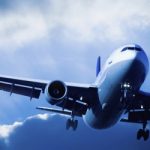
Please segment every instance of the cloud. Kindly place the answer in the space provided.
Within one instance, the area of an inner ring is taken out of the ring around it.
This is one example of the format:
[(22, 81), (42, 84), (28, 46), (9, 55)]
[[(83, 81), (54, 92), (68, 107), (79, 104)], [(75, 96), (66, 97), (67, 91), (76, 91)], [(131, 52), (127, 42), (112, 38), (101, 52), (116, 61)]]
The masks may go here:
[[(111, 0), (102, 1), (98, 0), (75, 0), (28, 0), (24, 1), (16, 0), (12, 1), (8, 0), (1, 0), (0, 4), (0, 55), (1, 73), (12, 75), (37, 78), (56, 79), (62, 79), (67, 81), (88, 82), (94, 81), (95, 77), (94, 69), (97, 55), (101, 55), (104, 60), (114, 48), (116, 48), (122, 44), (134, 41), (142, 42), (147, 40), (147, 42), (143, 45), (149, 47), (150, 24), (149, 1), (145, 0), (122, 1), (116, 0), (115, 2)], [(132, 126), (120, 125), (106, 131), (93, 131), (86, 127), (80, 119), (80, 127), (75, 133), (65, 131), (65, 119), (58, 116), (45, 118), (35, 116), (26, 119), (24, 122), (18, 122), (8, 125), (4, 124), (0, 126), (0, 149), (4, 150), (29, 149), (44, 149), (51, 148), (52, 150), (59, 149), (80, 149), (84, 146), (86, 150), (96, 149), (122, 149), (123, 146), (127, 149), (149, 149), (149, 143), (137, 142), (135, 139), (135, 134), (137, 130), (137, 126), (132, 128)], [(8, 95), (1, 95), (1, 105), (0, 114), (1, 122), (11, 122), (14, 120), (21, 120), (27, 116), (38, 113), (34, 109), (37, 104), (33, 102), (31, 104), (24, 98), (15, 96), (10, 99)], [(118, 145), (118, 143), (123, 143), (123, 145)]]
[(10, 134), (14, 129), (15, 131), (15, 128), (21, 125), (22, 125), (22, 123), (16, 122), (12, 125), (1, 125), (0, 128), (0, 137), (3, 138), (8, 138)]
[(0, 21), (1, 19), (0, 26), (0, 47), (3, 48), (7, 49), (10, 48), (10, 44), (11, 45), (13, 49), (13, 46), (21, 47), (27, 43), (29, 43), (33, 41), (31, 40), (35, 40), (38, 38), (39, 39), (46, 35), (47, 33), (46, 28), (47, 30), (45, 22), (44, 23), (43, 18), (40, 13), (30, 10), (28, 11), (30, 12), (24, 12), (20, 13), (20, 11), (18, 12), (9, 12), (5, 14), (0, 16)]
[[(14, 124), (10, 125), (0, 125), (0, 147), (4, 147), (13, 150), (11, 149), (15, 149), (14, 150), (19, 148), (15, 146), (19, 146), (15, 144), (16, 145), (12, 145), (15, 143), (12, 143), (14, 139), (13, 140), (13, 136), (15, 136), (18, 134), (20, 134), (20, 128), (24, 133), (24, 128), (26, 125), (27, 124), (33, 121), (33, 123), (36, 119), (38, 122), (38, 120), (42, 122), (43, 121), (44, 121), (48, 120), (49, 116), (46, 114), (40, 115), (42, 114), (37, 114), (39, 115), (29, 117), (23, 122), (15, 122)], [(33, 127), (32, 124), (31, 127)], [(17, 137), (18, 139), (20, 138), (18, 137)], [(2, 149), (6, 150), (4, 148)], [(30, 126), (29, 128), (31, 129)], [(34, 140), (33, 138), (32, 140)], [(27, 129), (28, 131), (28, 128)], [(25, 130), (26, 132), (26, 129)], [(21, 135), (18, 135), (19, 136)], [(15, 147), (17, 148), (14, 148)]]
[(141, 149), (148, 150), (150, 145), (149, 146), (149, 142), (144, 142), (141, 140), (140, 142), (135, 139), (135, 133), (137, 129), (137, 126), (124, 124), (120, 123), (112, 128), (105, 130), (93, 130), (85, 126), (85, 125), (79, 118), (79, 126), (76, 132), (72, 131), (66, 131), (65, 127), (66, 117), (57, 115), (40, 114), (38, 115), (29, 117), (23, 122), (17, 122), (11, 125), (0, 125), (0, 146), (1, 150), (19, 150), (17, 149), (27, 150), (25, 149), (31, 150), (35, 149), (38, 150), (49, 149), (53, 150), (62, 149), (69, 149), (74, 150), (79, 149), (83, 149), (89, 150), (93, 149), (98, 150), (99, 148), (104, 149), (113, 149), (111, 150), (128, 149), (130, 150), (135, 149), (139, 150)]
[[(72, 0), (45, 0), (41, 2), (33, 0), (21, 1), (15, 0), (13, 3), (8, 1), (6, 2), (1, 2), (4, 8), (9, 8), (0, 15), (0, 49), (11, 49), (15, 49), (39, 40), (50, 39), (50, 41), (54, 38), (60, 39), (64, 42), (71, 41), (79, 43), (88, 43), (96, 41), (102, 42), (107, 40), (115, 42), (118, 41), (125, 41), (131, 35), (135, 36), (134, 32), (136, 29), (141, 31), (145, 29), (150, 27), (150, 19), (149, 8), (150, 4), (149, 4), (148, 0), (139, 1), (141, 0), (125, 1), (118, 1), (114, 2), (111, 0), (102, 1), (96, 0), (92, 1), (78, 0), (75, 2)], [(3, 8), (1, 11), (3, 12)]]

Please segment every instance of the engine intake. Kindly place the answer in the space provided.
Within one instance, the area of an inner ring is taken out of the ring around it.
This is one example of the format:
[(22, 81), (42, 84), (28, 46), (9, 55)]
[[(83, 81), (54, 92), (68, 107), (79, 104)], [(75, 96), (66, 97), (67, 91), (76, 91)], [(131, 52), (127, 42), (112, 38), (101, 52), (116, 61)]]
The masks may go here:
[(47, 85), (46, 92), (47, 99), (48, 101), (57, 100), (61, 100), (66, 96), (67, 92), (67, 88), (64, 82), (57, 80), (56, 81), (52, 81), (51, 83)]

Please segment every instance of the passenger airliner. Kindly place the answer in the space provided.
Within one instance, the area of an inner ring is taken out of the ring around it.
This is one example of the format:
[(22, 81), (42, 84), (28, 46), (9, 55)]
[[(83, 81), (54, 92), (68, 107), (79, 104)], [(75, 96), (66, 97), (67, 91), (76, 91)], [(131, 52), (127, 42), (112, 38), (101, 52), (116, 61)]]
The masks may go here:
[[(96, 75), (96, 81), (91, 84), (84, 84), (72, 83), (64, 82), (59, 80), (51, 81), (45, 81), (25, 79), (7, 76), (0, 76), (0, 89), (8, 92), (22, 95), (38, 99), (41, 93), (45, 94), (46, 99), (49, 104), (57, 106), (58, 108), (37, 107), (37, 109), (43, 110), (55, 113), (65, 114), (70, 116), (66, 124), (66, 129), (73, 128), (71, 129), (76, 130), (78, 125), (78, 120), (74, 119), (77, 117), (83, 117), (84, 122), (89, 126), (96, 129), (103, 129), (111, 127), (119, 121), (133, 123), (139, 123), (143, 126), (137, 133), (137, 138), (138, 140), (142, 138), (146, 141), (149, 137), (149, 131), (147, 128), (147, 124), (150, 119), (150, 94), (140, 90), (140, 88), (144, 81), (148, 72), (149, 64), (147, 56), (143, 49), (139, 45), (135, 44), (130, 44), (122, 47), (114, 51), (114, 52), (108, 59), (102, 69), (101, 68), (100, 56), (97, 60)], [(127, 118), (122, 118), (123, 114), (127, 114)]]

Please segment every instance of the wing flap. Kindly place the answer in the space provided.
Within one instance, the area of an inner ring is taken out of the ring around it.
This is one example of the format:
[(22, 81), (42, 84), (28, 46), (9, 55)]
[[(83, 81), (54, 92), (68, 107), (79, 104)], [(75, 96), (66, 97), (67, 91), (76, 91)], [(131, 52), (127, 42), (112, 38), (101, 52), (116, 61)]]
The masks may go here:
[(40, 89), (36, 89), (31, 87), (27, 87), (19, 85), (6, 83), (0, 82), (0, 90), (6, 91), (11, 93), (10, 94), (14, 93), (17, 94), (21, 94), (21, 95), (30, 97), (31, 99), (34, 98), (39, 98), (41, 91)]
[(42, 89), (44, 92), (44, 90), (46, 86), (49, 82), (48, 81), (34, 80), (23, 78), (14, 77), (8, 76), (4, 76), (0, 75), (0, 81), (6, 83), (15, 84), (23, 86), (26, 86), (38, 88)]
[(128, 106), (128, 110), (138, 110), (138, 109), (142, 110), (147, 109), (145, 110), (150, 109), (150, 93), (146, 93), (146, 92), (141, 91), (139, 92), (135, 95), (135, 96), (133, 100), (129, 101)]
[(68, 97), (70, 97), (77, 100), (80, 100), (88, 104), (88, 105), (92, 105), (95, 104), (95, 101), (98, 101), (97, 87), (94, 86), (89, 84), (85, 85), (84, 84), (80, 86), (81, 85), (75, 85), (67, 84), (68, 90)]
[(54, 113), (62, 114), (66, 115), (71, 116), (72, 112), (70, 111), (64, 110), (56, 109), (45, 107), (37, 107), (36, 109), (42, 110)]
[(78, 100), (74, 100), (70, 98), (68, 99), (67, 99), (58, 104), (55, 105), (61, 107), (64, 109), (66, 109), (71, 111), (75, 114), (73, 115), (80, 116), (85, 115), (86, 112), (88, 108), (88, 104)]
[(125, 118), (121, 119), (121, 122), (138, 123), (141, 123), (146, 122), (150, 120), (150, 111), (132, 111), (128, 113), (128, 118)]

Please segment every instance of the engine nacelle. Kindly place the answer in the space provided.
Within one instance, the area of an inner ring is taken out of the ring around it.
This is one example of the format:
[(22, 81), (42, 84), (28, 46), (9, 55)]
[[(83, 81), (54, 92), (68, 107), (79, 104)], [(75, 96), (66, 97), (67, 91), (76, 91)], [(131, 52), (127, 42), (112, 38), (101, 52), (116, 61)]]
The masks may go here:
[(46, 90), (45, 88), (45, 93), (47, 101), (53, 104), (54, 103), (58, 101), (60, 101), (64, 99), (67, 93), (67, 87), (64, 82), (58, 80), (54, 80), (56, 81), (53, 81), (47, 85)]

